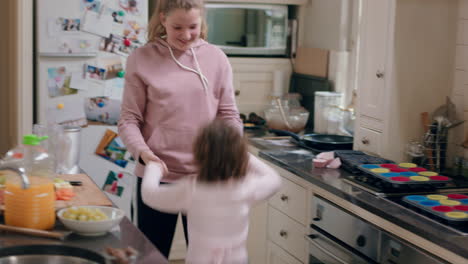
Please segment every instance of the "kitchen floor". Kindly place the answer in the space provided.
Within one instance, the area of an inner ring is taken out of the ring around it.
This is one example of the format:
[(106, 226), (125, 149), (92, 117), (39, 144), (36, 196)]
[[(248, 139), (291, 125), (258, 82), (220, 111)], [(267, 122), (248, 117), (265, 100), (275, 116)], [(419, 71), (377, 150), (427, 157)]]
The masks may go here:
[(184, 264), (185, 262), (185, 260), (172, 260), (168, 262), (171, 264)]

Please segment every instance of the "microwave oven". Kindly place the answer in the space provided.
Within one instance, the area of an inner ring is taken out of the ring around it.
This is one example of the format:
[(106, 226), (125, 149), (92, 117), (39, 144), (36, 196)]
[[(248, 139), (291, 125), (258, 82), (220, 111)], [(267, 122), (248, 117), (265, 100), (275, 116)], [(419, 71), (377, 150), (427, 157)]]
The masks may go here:
[(205, 5), (206, 13), (206, 19), (208, 27), (208, 42), (217, 45), (228, 55), (267, 56), (287, 56), (288, 30), (288, 5), (254, 4), (244, 4), (210, 3)]

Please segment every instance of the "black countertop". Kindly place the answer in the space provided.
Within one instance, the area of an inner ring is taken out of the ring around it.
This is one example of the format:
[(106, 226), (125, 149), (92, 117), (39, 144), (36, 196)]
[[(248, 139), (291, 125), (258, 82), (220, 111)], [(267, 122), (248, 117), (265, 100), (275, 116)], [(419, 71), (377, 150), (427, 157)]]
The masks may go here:
[(350, 202), (403, 228), (428, 240), (458, 255), (468, 259), (468, 236), (463, 236), (449, 228), (439, 225), (435, 226), (433, 221), (411, 210), (397, 204), (385, 198), (373, 195), (342, 180), (351, 174), (341, 169), (314, 168), (312, 164), (313, 153), (297, 147), (293, 144), (288, 144), (288, 140), (277, 140), (272, 144), (272, 140), (264, 140), (260, 138), (250, 138), (249, 143), (260, 150), (259, 156), (309, 182), (334, 195)]
[[(13, 246), (32, 245), (62, 245), (82, 248), (94, 251), (99, 254), (104, 254), (106, 247), (119, 248), (124, 248), (131, 247), (138, 251), (138, 257), (135, 263), (142, 264), (165, 264), (169, 262), (160, 252), (130, 220), (126, 215), (119, 224), (104, 235), (100, 236), (83, 236), (72, 233), (66, 236), (64, 240), (48, 238), (38, 237), (9, 232), (1, 233), (0, 238), (0, 249)], [(59, 219), (56, 219), (56, 225), (52, 231), (64, 233), (71, 233), (61, 224)], [(3, 215), (0, 214), (0, 223), (4, 223)], [(82, 170), (79, 171), (82, 173), (87, 173)]]
[[(127, 217), (124, 217), (119, 226), (102, 236), (91, 237), (87, 236), (81, 236), (73, 233), (67, 236), (63, 241), (57, 239), (37, 237), (29, 235), (25, 235), (8, 232), (2, 233), (0, 236), (0, 249), (3, 248), (15, 246), (30, 245), (62, 245), (83, 248), (94, 251), (100, 254), (104, 253), (106, 247), (119, 248), (125, 248), (130, 246), (137, 250), (139, 254), (136, 264), (145, 264), (168, 263), (168, 261), (153, 245), (131, 222)], [(66, 231), (57, 219), (57, 224), (53, 231), (60, 232)]]

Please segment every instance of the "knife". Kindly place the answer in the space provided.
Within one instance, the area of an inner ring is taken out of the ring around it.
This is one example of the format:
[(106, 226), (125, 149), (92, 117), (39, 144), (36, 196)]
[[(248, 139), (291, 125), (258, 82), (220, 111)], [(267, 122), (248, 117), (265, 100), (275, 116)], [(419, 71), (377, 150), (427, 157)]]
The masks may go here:
[(71, 184), (69, 185), (76, 186), (82, 186), (82, 182), (80, 181), (67, 181)]

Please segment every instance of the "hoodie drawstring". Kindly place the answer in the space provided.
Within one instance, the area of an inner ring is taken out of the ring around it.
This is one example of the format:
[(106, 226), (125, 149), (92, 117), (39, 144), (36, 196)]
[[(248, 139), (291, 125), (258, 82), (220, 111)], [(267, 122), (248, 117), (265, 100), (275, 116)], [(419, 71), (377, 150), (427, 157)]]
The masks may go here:
[(182, 68), (189, 71), (196, 73), (200, 78), (204, 89), (204, 92), (207, 93), (208, 89), (208, 81), (201, 71), (195, 52), (193, 48), (191, 48), (191, 51), (193, 55), (197, 69), (198, 70), (193, 69), (182, 64), (176, 59), (173, 53), (172, 49), (169, 45), (167, 46), (170, 52), (170, 54), (172, 58), (176, 63), (178, 65)]

